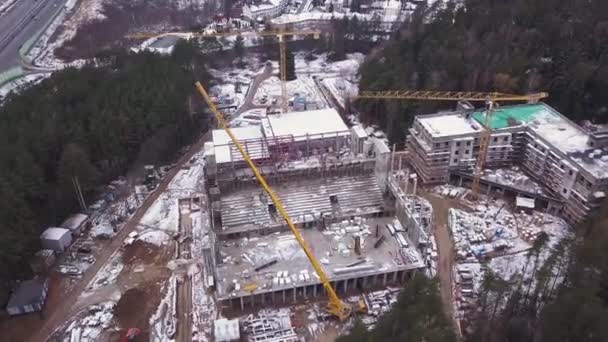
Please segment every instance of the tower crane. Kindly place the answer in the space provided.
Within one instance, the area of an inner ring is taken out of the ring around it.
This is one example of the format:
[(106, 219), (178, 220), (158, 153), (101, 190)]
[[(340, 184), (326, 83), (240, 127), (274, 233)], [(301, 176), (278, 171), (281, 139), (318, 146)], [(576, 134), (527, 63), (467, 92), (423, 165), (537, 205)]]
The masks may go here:
[(281, 84), (282, 108), (283, 113), (287, 112), (288, 108), (287, 92), (286, 87), (287, 74), (286, 63), (286, 49), (286, 36), (307, 35), (312, 35), (315, 39), (319, 38), (321, 31), (315, 30), (280, 30), (258, 31), (240, 31), (236, 30), (234, 31), (215, 33), (193, 32), (168, 32), (159, 34), (141, 33), (125, 36), (126, 38), (143, 39), (157, 37), (159, 38), (168, 36), (172, 36), (188, 40), (197, 37), (211, 37), (244, 36), (275, 36), (279, 38), (280, 60), (279, 64)]
[(485, 165), (489, 143), (492, 132), (492, 118), (498, 102), (504, 102), (525, 101), (529, 103), (536, 103), (540, 100), (549, 96), (549, 94), (545, 92), (524, 95), (520, 95), (496, 92), (468, 92), (452, 91), (398, 90), (390, 91), (361, 91), (356, 99), (381, 99), (404, 100), (446, 101), (484, 101), (487, 105), (484, 124), (485, 128), (481, 133), (480, 140), (480, 148), (474, 171), (472, 189), (473, 194), (476, 198), (479, 193), (480, 183), (481, 176)]
[(215, 105), (200, 82), (196, 82), (195, 86), (217, 119), (219, 126), (223, 128), (239, 151), (261, 185), (271, 199), (277, 209), (291, 230), (299, 244), (305, 253), (322, 283), (328, 295), (329, 299), (327, 310), (341, 321), (343, 321), (351, 315), (352, 307), (340, 299), (330, 283), (329, 279), (320, 263), (314, 255), (308, 245), (284, 208), (281, 202), (274, 192), (268, 184), (249, 155), (228, 126), (222, 113), (218, 111)]

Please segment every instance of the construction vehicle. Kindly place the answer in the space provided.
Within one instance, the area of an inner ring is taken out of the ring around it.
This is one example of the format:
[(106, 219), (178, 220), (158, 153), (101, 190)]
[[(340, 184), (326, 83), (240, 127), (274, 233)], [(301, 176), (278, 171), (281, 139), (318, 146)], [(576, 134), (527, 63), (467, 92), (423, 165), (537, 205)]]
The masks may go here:
[(545, 92), (524, 95), (520, 95), (494, 92), (464, 92), (456, 91), (395, 90), (391, 91), (361, 91), (356, 99), (382, 99), (405, 100), (444, 101), (482, 101), (486, 103), (486, 112), (484, 125), (485, 129), (480, 136), (480, 147), (478, 159), (477, 158), (473, 176), (472, 193), (475, 199), (479, 196), (480, 181), (485, 164), (488, 150), (489, 142), (492, 132), (492, 120), (493, 114), (499, 102), (525, 101), (529, 103), (536, 103), (540, 100), (549, 96), (549, 94)]
[(313, 30), (281, 30), (275, 31), (271, 30), (267, 31), (240, 31), (236, 30), (234, 31), (215, 33), (191, 32), (171, 32), (159, 34), (141, 33), (125, 36), (126, 38), (143, 39), (156, 37), (160, 38), (168, 36), (173, 36), (188, 40), (197, 37), (214, 37), (241, 36), (275, 36), (279, 38), (280, 58), (279, 66), (280, 70), (281, 88), (282, 104), (282, 112), (286, 114), (288, 107), (286, 84), (287, 75), (286, 62), (287, 57), (286, 36), (307, 35), (312, 35), (316, 39), (320, 38), (321, 31)]
[(121, 342), (132, 342), (136, 340), (136, 337), (140, 335), (141, 333), (141, 329), (137, 328), (129, 328), (125, 334), (121, 339)]
[(214, 114), (220, 127), (223, 128), (239, 151), (259, 182), (272, 201), (277, 211), (279, 212), (294, 235), (300, 246), (305, 253), (322, 283), (326, 291), (329, 298), (327, 307), (327, 311), (342, 321), (350, 317), (352, 311), (352, 307), (340, 299), (337, 295), (320, 263), (314, 255), (301, 234), (284, 208), (282, 203), (268, 184), (249, 155), (230, 129), (224, 118), (223, 114), (219, 112), (206, 91), (199, 81), (195, 83), (196, 87)]

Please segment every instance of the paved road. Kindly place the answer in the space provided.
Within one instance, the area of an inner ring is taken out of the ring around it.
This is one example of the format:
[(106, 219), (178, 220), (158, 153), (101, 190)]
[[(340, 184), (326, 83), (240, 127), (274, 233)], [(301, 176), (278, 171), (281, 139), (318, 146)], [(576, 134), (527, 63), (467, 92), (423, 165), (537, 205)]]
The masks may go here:
[(235, 117), (237, 117), (242, 113), (248, 110), (258, 108), (266, 108), (268, 105), (254, 105), (253, 100), (260, 84), (265, 80), (272, 76), (272, 67), (267, 65), (264, 70), (261, 74), (256, 75), (251, 84), (248, 91), (243, 103), (236, 112)]
[(17, 3), (7, 12), (0, 16), (0, 73), (14, 67), (21, 66), (18, 49), (28, 40), (44, 27), (47, 22), (58, 9), (60, 6), (64, 6), (67, 0), (17, 0)]

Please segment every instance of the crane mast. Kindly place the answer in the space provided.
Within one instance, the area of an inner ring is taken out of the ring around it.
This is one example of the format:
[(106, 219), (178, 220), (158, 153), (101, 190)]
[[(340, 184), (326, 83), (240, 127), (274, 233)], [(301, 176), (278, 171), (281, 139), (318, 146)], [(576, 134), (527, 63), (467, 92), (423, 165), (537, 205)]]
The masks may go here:
[(520, 95), (496, 92), (471, 92), (449, 91), (409, 90), (392, 90), (390, 91), (361, 91), (356, 98), (361, 99), (382, 99), (405, 100), (444, 101), (483, 101), (487, 103), (487, 108), (485, 112), (484, 129), (481, 133), (480, 138), (480, 148), (473, 175), (472, 192), (475, 197), (479, 195), (480, 182), (487, 156), (490, 138), (492, 133), (492, 118), (498, 102), (502, 102), (525, 101), (529, 103), (535, 103), (544, 98), (548, 97), (548, 93), (543, 92), (524, 95)]
[(157, 37), (173, 36), (185, 39), (191, 39), (195, 37), (223, 37), (239, 35), (244, 36), (276, 36), (279, 40), (279, 44), (280, 60), (279, 65), (281, 85), (281, 95), (282, 103), (281, 108), (283, 113), (288, 112), (288, 100), (286, 83), (287, 79), (287, 69), (286, 65), (287, 59), (286, 36), (304, 35), (312, 35), (317, 40), (322, 31), (312, 30), (280, 30), (258, 31), (234, 31), (215, 33), (193, 32), (168, 32), (159, 34), (141, 33), (124, 36), (128, 38), (143, 39)]
[(339, 318), (342, 322), (350, 316), (352, 309), (349, 305), (343, 302), (337, 295), (321, 265), (314, 255), (298, 229), (296, 228), (281, 202), (259, 171), (257, 167), (249, 155), (228, 126), (222, 113), (218, 111), (215, 105), (200, 82), (195, 83), (197, 89), (215, 116), (220, 127), (224, 129), (241, 154), (258, 181), (269, 196), (279, 212), (294, 235), (300, 246), (302, 248), (320, 279), (327, 293), (329, 300), (327, 308), (328, 312)]

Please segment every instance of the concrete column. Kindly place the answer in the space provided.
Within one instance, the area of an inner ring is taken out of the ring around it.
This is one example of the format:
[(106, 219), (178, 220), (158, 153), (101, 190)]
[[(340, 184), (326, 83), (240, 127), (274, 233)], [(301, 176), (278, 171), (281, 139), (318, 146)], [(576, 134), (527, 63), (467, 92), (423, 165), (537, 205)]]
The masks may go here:
[(492, 187), (489, 183), (488, 185), (486, 195), (487, 195), (489, 196), (492, 189)]
[(414, 173), (413, 176), (414, 174), (413, 180), (413, 184), (412, 195), (416, 195), (417, 185), (417, 177)]
[(303, 288), (303, 297), (306, 298), (307, 298), (306, 290), (307, 286), (306, 284)]
[(265, 293), (261, 293), (261, 301), (262, 305), (265, 305)]
[(404, 283), (405, 283), (406, 279), (407, 271), (402, 271), (401, 282)]
[(282, 290), (282, 295), (283, 303), (287, 302), (286, 301), (286, 290)]
[(230, 309), (234, 308), (233, 307), (233, 301), (234, 300), (230, 299), (228, 301)]
[(377, 285), (378, 281), (378, 274), (374, 274), (372, 280), (373, 278), (372, 283), (373, 285)]
[(317, 297), (317, 289), (318, 285), (316, 284), (314, 285), (313, 286), (313, 297)]
[(362, 278), (362, 287), (365, 288), (367, 287), (367, 277), (365, 276), (363, 277)]
[(243, 297), (240, 297), (240, 302), (241, 310), (244, 310), (244, 302)]
[(346, 279), (342, 282), (344, 282), (343, 285), (343, 289), (344, 293), (346, 293), (348, 288), (348, 279)]
[(459, 176), (458, 177), (458, 186), (461, 187), (462, 187), (463, 179), (463, 177)]
[(399, 272), (394, 272), (392, 275), (392, 282), (395, 283), (396, 283), (397, 279), (397, 273)]
[(390, 174), (392, 174), (394, 170), (394, 164), (396, 144), (393, 144), (391, 159), (390, 172)]
[(385, 286), (386, 286), (387, 280), (387, 275), (388, 277), (387, 273), (385, 273), (383, 274), (383, 278), (382, 285)]
[(276, 304), (276, 291), (272, 292), (272, 303), (275, 304)]
[(293, 301), (295, 304), (296, 300), (296, 287), (294, 287), (293, 290)]

